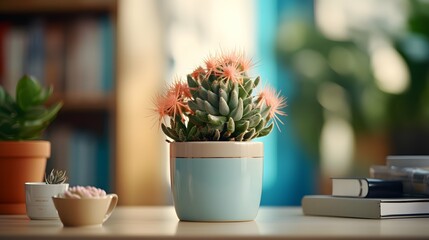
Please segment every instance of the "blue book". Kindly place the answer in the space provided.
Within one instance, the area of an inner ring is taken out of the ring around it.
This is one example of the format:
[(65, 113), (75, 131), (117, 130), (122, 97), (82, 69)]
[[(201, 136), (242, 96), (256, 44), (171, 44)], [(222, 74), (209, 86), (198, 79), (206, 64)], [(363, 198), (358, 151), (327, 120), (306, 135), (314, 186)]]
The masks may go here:
[(37, 78), (40, 83), (44, 84), (45, 75), (44, 71), (45, 47), (45, 35), (44, 37), (45, 27), (43, 20), (36, 20), (31, 23), (27, 31), (28, 31), (27, 37), (28, 43), (26, 51), (26, 56), (24, 60), (24, 73), (29, 74)]
[(96, 186), (103, 189), (107, 192), (111, 192), (110, 185), (110, 163), (111, 165), (110, 157), (111, 153), (109, 149), (109, 138), (107, 133), (97, 138), (97, 154), (95, 174), (96, 178)]
[(80, 185), (85, 186), (89, 185), (93, 186), (96, 185), (96, 156), (97, 152), (96, 147), (96, 140), (93, 134), (78, 130), (73, 133), (72, 137), (70, 155), (71, 167), (69, 175), (69, 181), (71, 185)]
[(374, 198), (386, 198), (403, 197), (403, 184), (401, 180), (390, 180), (370, 178), (332, 178), (332, 196), (347, 197)]

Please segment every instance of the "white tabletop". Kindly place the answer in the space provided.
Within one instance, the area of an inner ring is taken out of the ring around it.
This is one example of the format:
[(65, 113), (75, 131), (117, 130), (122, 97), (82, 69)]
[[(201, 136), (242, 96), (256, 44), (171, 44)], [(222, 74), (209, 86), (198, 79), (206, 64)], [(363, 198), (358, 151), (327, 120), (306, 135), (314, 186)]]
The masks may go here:
[(249, 237), (265, 239), (275, 238), (296, 239), (345, 239), (367, 238), (390, 239), (394, 238), (409, 239), (429, 238), (429, 218), (414, 218), (373, 220), (363, 219), (303, 216), (301, 208), (286, 208), (262, 207), (255, 221), (245, 222), (221, 223), (187, 222), (180, 222), (175, 214), (173, 206), (167, 207), (117, 207), (111, 218), (101, 226), (95, 227), (63, 227), (59, 220), (29, 220), (25, 215), (0, 215), (0, 239), (77, 239), (81, 240), (88, 239), (165, 239), (169, 238), (184, 239), (194, 238), (199, 239), (215, 238), (224, 239), (232, 238), (237, 239), (248, 239)]

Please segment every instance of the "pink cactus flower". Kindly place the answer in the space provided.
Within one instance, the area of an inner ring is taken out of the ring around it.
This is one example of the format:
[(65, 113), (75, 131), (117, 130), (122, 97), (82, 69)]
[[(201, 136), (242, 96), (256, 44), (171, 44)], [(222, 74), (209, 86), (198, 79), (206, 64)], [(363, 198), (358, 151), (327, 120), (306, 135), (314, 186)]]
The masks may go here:
[(242, 83), (243, 79), (243, 72), (238, 68), (238, 64), (236, 63), (226, 63), (228, 64), (223, 64), (219, 66), (217, 70), (215, 71), (216, 73), (220, 78), (220, 80), (227, 81), (236, 82), (240, 84)]
[(206, 77), (210, 76), (211, 74), (215, 73), (215, 72), (219, 65), (219, 60), (217, 56), (213, 56), (211, 55), (205, 58), (204, 63), (206, 67)]
[(187, 101), (192, 98), (191, 94), (190, 89), (186, 83), (180, 81), (180, 80), (176, 79), (173, 83), (168, 89), (164, 95), (158, 95), (154, 101), (156, 107), (154, 110), (158, 115), (158, 120), (160, 124), (164, 118), (164, 117), (169, 116), (174, 119), (177, 115), (181, 117), (182, 121), (185, 121), (185, 112), (192, 112), (187, 103)]
[(273, 120), (278, 129), (280, 130), (278, 123), (279, 121), (282, 125), (283, 123), (280, 118), (280, 116), (285, 116), (287, 115), (282, 109), (286, 107), (287, 105), (285, 97), (281, 96), (280, 92), (276, 92), (273, 88), (266, 86), (259, 94), (257, 100), (259, 103), (259, 105), (264, 104), (268, 107), (270, 107), (269, 114), (269, 118)]
[(198, 80), (200, 75), (204, 76), (206, 75), (206, 71), (200, 66), (192, 72), (191, 76), (196, 80)]

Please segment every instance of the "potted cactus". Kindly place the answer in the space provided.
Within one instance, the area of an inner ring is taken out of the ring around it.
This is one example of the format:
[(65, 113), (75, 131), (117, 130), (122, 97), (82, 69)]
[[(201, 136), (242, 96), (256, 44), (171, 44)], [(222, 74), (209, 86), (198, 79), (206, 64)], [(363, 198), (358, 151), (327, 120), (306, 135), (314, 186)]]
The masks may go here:
[[(253, 78), (248, 75), (248, 71), (253, 65), (252, 61), (246, 58), (242, 52), (228, 52), (206, 58), (204, 67), (200, 66), (187, 76), (187, 81), (183, 82), (178, 79), (172, 83), (168, 90), (155, 99), (156, 110), (162, 131), (168, 136), (170, 144), (170, 173), (172, 190), (176, 212), (180, 220), (197, 221), (245, 221), (252, 220), (256, 217), (259, 207), (262, 188), (263, 158), (263, 143), (250, 140), (268, 135), (276, 124), (281, 121), (279, 117), (286, 114), (281, 109), (286, 106), (285, 98), (281, 96), (271, 88), (266, 86), (256, 94), (255, 88), (261, 83), (260, 77)], [(169, 117), (171, 121), (163, 121)]]
[(26, 212), (27, 216), (31, 219), (40, 219), (44, 220), (51, 219), (58, 219), (59, 217), (53, 202), (52, 197), (56, 195), (61, 194), (68, 190), (69, 184), (66, 182), (68, 178), (66, 172), (61, 170), (52, 169), (49, 175), (45, 175), (45, 182), (29, 182), (25, 183), (26, 208)]
[(18, 82), (16, 88), (16, 95), (14, 100), (0, 85), (0, 214), (25, 214), (25, 197), (24, 184), (27, 182), (39, 182), (43, 180), (47, 159), (50, 155), (50, 142), (46, 141), (40, 140), (42, 133), (55, 117), (62, 106), (61, 102), (56, 103), (49, 107), (44, 106), (46, 102), (52, 94), (52, 88), (44, 89), (33, 77), (25, 75)]

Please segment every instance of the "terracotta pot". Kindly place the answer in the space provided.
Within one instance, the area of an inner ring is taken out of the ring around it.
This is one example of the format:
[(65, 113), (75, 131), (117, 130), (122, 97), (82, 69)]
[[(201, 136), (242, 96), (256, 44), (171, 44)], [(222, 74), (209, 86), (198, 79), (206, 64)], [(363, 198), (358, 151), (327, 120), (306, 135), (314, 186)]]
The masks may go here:
[(0, 141), (0, 214), (26, 214), (25, 197), (25, 182), (39, 182), (43, 181), (47, 159), (50, 155), (50, 142), (46, 141)]

